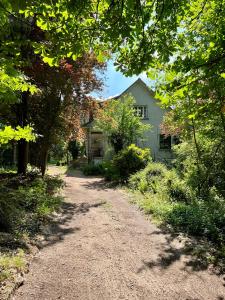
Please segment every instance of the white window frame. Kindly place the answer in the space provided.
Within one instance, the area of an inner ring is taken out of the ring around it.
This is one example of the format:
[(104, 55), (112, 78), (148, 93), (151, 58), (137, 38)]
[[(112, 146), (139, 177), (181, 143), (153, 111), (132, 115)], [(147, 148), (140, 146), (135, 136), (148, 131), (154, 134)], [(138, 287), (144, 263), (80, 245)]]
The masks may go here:
[(142, 119), (146, 119), (148, 118), (148, 114), (147, 105), (136, 105), (134, 106), (135, 114), (135, 115), (141, 118)]

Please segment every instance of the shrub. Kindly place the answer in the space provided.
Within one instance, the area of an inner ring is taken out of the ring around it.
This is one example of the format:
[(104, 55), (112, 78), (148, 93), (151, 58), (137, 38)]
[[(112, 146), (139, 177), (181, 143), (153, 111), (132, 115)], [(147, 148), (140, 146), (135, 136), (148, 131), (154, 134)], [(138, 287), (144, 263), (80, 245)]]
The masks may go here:
[[(9, 179), (5, 182), (0, 185), (0, 231), (14, 231), (18, 228), (26, 228), (31, 220), (35, 220), (42, 219), (52, 212), (58, 209), (61, 203), (62, 199), (58, 196), (52, 193), (62, 186), (62, 182), (58, 177), (48, 176), (43, 179), (42, 177), (37, 177), (31, 180), (26, 178), (22, 179), (19, 177)], [(12, 185), (11, 181), (16, 184)]]
[(144, 169), (131, 176), (129, 180), (129, 187), (134, 190), (137, 190), (143, 193), (150, 192), (154, 193), (163, 192), (168, 197), (174, 200), (184, 201), (187, 202), (190, 196), (189, 191), (185, 184), (178, 176), (174, 170), (168, 170), (166, 166), (160, 163), (154, 163), (150, 162)]
[(104, 173), (104, 168), (102, 163), (98, 164), (91, 163), (87, 165), (88, 166), (83, 167), (82, 172), (83, 170), (84, 175), (89, 176), (99, 175), (103, 175)]
[(217, 199), (213, 201), (207, 201), (195, 199), (189, 201), (188, 203), (173, 201), (165, 192), (161, 191), (156, 193), (147, 193), (141, 197), (136, 197), (136, 202), (139, 206), (147, 214), (151, 214), (156, 221), (164, 224), (168, 224), (177, 231), (181, 231), (191, 235), (207, 238), (209, 240), (220, 247), (224, 246), (225, 240), (225, 233), (224, 229), (225, 219), (225, 203), (224, 199)]
[(104, 170), (104, 174), (105, 180), (110, 181), (112, 181), (116, 183), (120, 181), (120, 175), (118, 169), (114, 166), (112, 162), (107, 161), (103, 163)]
[(181, 179), (174, 169), (169, 170), (163, 165), (159, 163), (149, 163), (146, 168), (131, 176), (129, 180), (129, 185), (133, 190), (142, 192), (135, 195), (135, 201), (142, 210), (147, 214), (151, 214), (154, 220), (162, 224), (167, 225), (174, 230), (182, 232), (208, 240), (210, 243), (212, 261), (217, 262), (221, 265), (225, 255), (225, 249), (224, 245), (225, 241), (225, 200), (222, 196), (218, 196), (217, 188), (211, 188), (205, 197), (196, 197), (196, 194), (191, 187), (186, 185), (185, 178)]
[(131, 145), (124, 149), (119, 152), (113, 159), (112, 165), (114, 166), (118, 173), (118, 175), (122, 181), (127, 181), (129, 177), (129, 176), (133, 174), (141, 169), (143, 169), (151, 159), (150, 154), (150, 150), (148, 149), (142, 149), (138, 147), (133, 144), (131, 144)]
[(101, 162), (103, 163), (97, 164), (92, 163), (84, 167), (82, 170), (85, 176), (95, 176), (100, 175), (104, 176), (105, 180), (109, 181), (113, 181), (116, 182), (120, 181), (120, 177), (117, 168), (111, 163), (113, 162), (105, 161)]

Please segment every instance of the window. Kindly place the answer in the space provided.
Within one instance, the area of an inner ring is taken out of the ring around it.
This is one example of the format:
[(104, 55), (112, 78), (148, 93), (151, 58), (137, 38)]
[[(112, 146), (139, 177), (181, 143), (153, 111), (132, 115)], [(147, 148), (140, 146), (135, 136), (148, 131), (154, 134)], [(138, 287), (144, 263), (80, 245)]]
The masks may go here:
[(171, 148), (171, 136), (166, 136), (162, 134), (160, 134), (160, 149), (163, 150), (170, 150)]
[(141, 118), (142, 119), (146, 119), (148, 117), (147, 114), (147, 106), (142, 105), (140, 106), (134, 106), (135, 114), (137, 116)]

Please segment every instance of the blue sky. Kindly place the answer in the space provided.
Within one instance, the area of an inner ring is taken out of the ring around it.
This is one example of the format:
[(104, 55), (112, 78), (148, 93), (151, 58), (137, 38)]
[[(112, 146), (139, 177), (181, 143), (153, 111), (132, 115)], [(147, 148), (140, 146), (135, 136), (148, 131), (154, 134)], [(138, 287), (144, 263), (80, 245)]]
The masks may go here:
[(107, 71), (105, 72), (104, 79), (104, 89), (102, 92), (98, 93), (93, 93), (93, 95), (97, 98), (101, 98), (105, 99), (111, 96), (114, 96), (121, 93), (135, 81), (140, 77), (147, 85), (150, 85), (150, 81), (147, 78), (146, 74), (141, 74), (138, 76), (127, 77), (125, 76), (120, 72), (116, 71), (112, 61), (109, 61), (108, 64)]

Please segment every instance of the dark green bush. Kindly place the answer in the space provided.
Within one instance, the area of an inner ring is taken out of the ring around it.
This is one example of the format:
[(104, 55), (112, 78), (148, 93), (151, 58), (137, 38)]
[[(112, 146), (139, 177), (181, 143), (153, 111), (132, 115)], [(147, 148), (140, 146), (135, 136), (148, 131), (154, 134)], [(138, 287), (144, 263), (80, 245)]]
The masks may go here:
[(225, 232), (224, 228), (225, 220), (225, 201), (220, 199), (212, 201), (194, 200), (188, 204), (180, 204), (174, 205), (173, 209), (169, 212), (165, 220), (175, 228), (182, 231), (195, 236), (205, 237), (215, 243), (219, 245), (223, 245), (225, 241)]
[(118, 153), (118, 154), (114, 156), (113, 160), (111, 162), (107, 161), (103, 161), (102, 163), (98, 164), (91, 163), (83, 168), (84, 175), (94, 175), (92, 176), (100, 175), (104, 175), (105, 179), (109, 181), (120, 182), (127, 181), (128, 177), (132, 174), (141, 169), (145, 167), (148, 162), (151, 161), (150, 154), (150, 149), (143, 149), (139, 148), (133, 144), (132, 144)]
[(81, 143), (76, 140), (71, 140), (73, 141), (69, 141), (68, 146), (68, 150), (71, 154), (72, 155), (72, 159), (75, 160), (77, 159), (82, 150), (82, 146)]
[(146, 166), (151, 159), (150, 154), (150, 150), (146, 148), (147, 149), (142, 149), (138, 147), (133, 144), (131, 144), (131, 145), (120, 151), (113, 159), (112, 165), (114, 166), (118, 173), (119, 178), (120, 177), (121, 181), (127, 181), (129, 177), (129, 176), (142, 169)]
[(105, 180), (110, 181), (112, 181), (116, 183), (120, 182), (120, 174), (118, 170), (113, 164), (112, 162), (104, 162), (103, 164), (104, 172), (104, 176)]
[(83, 170), (84, 175), (89, 176), (104, 175), (104, 168), (102, 163), (97, 164), (91, 163), (89, 164), (84, 167), (83, 166), (82, 172)]

